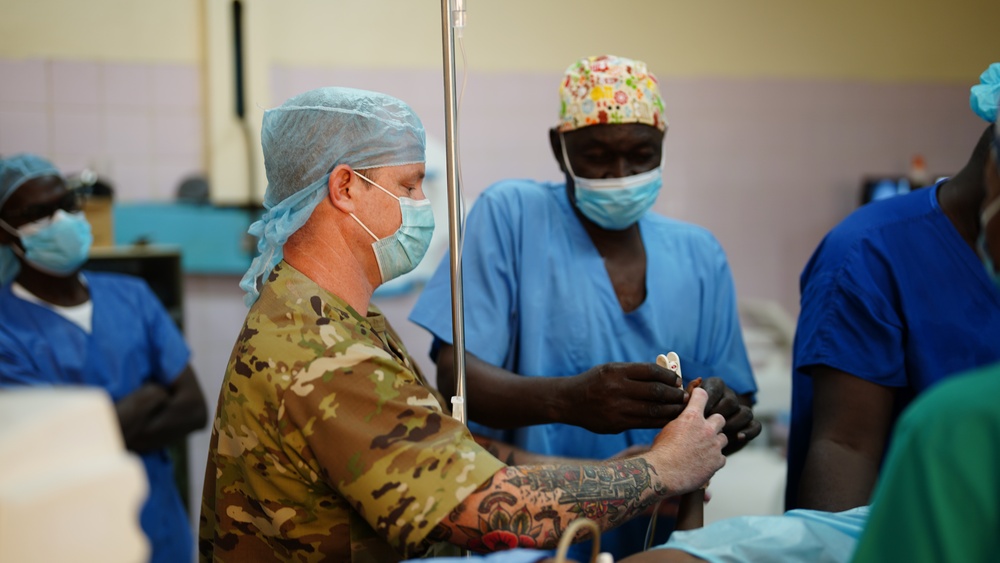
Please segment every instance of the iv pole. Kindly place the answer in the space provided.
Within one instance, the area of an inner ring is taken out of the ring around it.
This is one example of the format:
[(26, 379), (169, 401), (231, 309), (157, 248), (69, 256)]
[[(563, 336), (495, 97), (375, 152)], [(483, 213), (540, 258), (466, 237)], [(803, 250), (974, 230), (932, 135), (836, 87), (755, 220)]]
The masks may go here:
[(446, 169), (449, 218), (449, 236), (450, 254), (453, 340), (454, 356), (454, 373), (456, 380), (456, 395), (451, 398), (453, 417), (467, 425), (466, 406), (465, 402), (466, 392), (464, 309), (463, 284), (461, 262), (463, 219), (461, 212), (460, 186), (458, 181), (456, 84), (455, 75), (455, 30), (464, 28), (465, 21), (464, 0), (442, 0), (442, 36), (444, 63), (444, 81), (446, 144)]

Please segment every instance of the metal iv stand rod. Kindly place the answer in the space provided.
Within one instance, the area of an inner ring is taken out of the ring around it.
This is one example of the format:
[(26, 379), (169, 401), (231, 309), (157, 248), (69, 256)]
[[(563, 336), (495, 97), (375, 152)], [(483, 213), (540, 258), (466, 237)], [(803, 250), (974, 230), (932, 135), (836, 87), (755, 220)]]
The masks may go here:
[[(452, 0), (442, 0), (442, 36), (444, 63), (444, 81), (446, 144), (446, 169), (449, 216), (449, 233), (454, 360), (454, 375), (456, 379), (455, 396), (451, 398), (453, 417), (464, 424), (468, 424), (465, 405), (466, 387), (464, 313), (464, 303), (461, 250), (462, 246), (463, 217), (461, 207), (461, 187), (458, 180), (456, 84), (455, 75), (455, 29), (464, 27), (465, 7), (454, 8)], [(457, 1), (464, 4), (464, 0)]]

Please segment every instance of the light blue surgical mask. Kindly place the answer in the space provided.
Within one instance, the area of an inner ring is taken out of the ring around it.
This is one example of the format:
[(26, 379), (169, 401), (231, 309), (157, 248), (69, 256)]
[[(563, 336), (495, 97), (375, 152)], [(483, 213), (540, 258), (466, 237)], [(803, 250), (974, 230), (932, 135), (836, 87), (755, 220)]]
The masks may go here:
[(987, 206), (980, 217), (980, 232), (977, 239), (977, 250), (980, 257), (984, 264), (988, 276), (996, 286), (1000, 290), (1000, 274), (990, 254), (986, 244), (986, 227), (997, 214), (1000, 210), (1000, 198), (997, 198)]
[(20, 239), (23, 249), (14, 244), (11, 249), (36, 269), (54, 276), (63, 277), (73, 274), (86, 262), (93, 239), (90, 226), (81, 213), (70, 213), (59, 208), (52, 216), (27, 224), (15, 229), (5, 222), (0, 222), (5, 230)]
[(574, 182), (574, 191), (577, 207), (590, 221), (607, 230), (624, 230), (639, 220), (653, 205), (662, 186), (662, 165), (649, 171), (627, 177), (594, 179), (578, 177), (573, 173), (565, 146), (565, 140), (561, 139), (563, 158), (568, 171)]
[(400, 207), (402, 220), (399, 229), (390, 236), (380, 239), (351, 212), (350, 216), (376, 240), (372, 245), (379, 268), (383, 283), (403, 275), (413, 270), (419, 263), (428, 249), (434, 230), (434, 220), (431, 204), (428, 199), (420, 200), (397, 196), (359, 173), (353, 172), (358, 176), (398, 201)]

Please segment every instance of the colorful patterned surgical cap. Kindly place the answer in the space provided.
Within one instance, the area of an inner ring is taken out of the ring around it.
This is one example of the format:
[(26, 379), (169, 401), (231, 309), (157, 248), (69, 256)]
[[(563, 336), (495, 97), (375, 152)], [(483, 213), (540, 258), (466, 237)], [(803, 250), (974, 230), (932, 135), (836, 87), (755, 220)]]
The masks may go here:
[(569, 66), (560, 87), (561, 101), (559, 131), (566, 132), (597, 124), (611, 124), (642, 123), (666, 131), (667, 121), (664, 115), (664, 106), (655, 76), (649, 72), (643, 62), (612, 55), (603, 55), (583, 59)]

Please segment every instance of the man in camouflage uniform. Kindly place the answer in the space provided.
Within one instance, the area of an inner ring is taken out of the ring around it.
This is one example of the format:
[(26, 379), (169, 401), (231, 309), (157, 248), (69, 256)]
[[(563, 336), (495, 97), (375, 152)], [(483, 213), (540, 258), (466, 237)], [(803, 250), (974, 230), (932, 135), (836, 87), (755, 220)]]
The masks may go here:
[[(434, 222), (422, 190), (425, 134), (418, 118), (405, 103), (382, 94), (342, 88), (327, 88), (304, 93), (265, 113), (261, 138), (269, 183), (265, 198), (266, 214), (250, 231), (260, 237), (259, 254), (242, 282), (251, 308), (234, 348), (220, 395), (206, 472), (199, 547), (202, 561), (398, 561), (449, 544), (480, 551), (525, 547), (553, 547), (568, 524), (580, 516), (590, 517), (604, 529), (615, 527), (665, 497), (696, 489), (724, 464), (721, 415), (704, 416), (706, 392), (696, 389), (685, 412), (663, 429), (650, 451), (638, 456), (603, 462), (544, 460), (495, 442), (479, 442), (443, 408), (444, 401), (428, 386), (370, 298), (375, 287), (413, 268), (423, 256)], [(551, 463), (547, 465), (507, 466), (498, 456), (513, 462)]]

